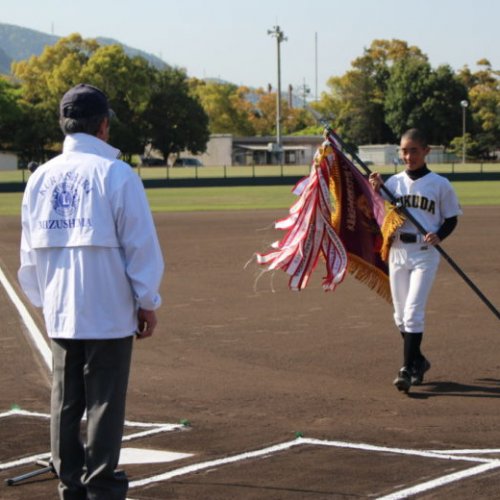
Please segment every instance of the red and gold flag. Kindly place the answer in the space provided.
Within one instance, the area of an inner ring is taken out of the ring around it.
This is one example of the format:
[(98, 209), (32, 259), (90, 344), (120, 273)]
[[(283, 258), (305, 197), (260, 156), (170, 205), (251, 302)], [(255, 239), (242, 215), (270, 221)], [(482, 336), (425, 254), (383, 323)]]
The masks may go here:
[(370, 287), (387, 300), (390, 300), (390, 293), (387, 263), (380, 257), (384, 241), (381, 229), (385, 216), (385, 203), (382, 197), (374, 192), (367, 180), (335, 143), (329, 142), (332, 150), (331, 157), (327, 159), (331, 164), (331, 176), (330, 187), (333, 205), (332, 222), (335, 229), (345, 247), (348, 254), (348, 272)]
[(326, 275), (323, 279), (324, 290), (333, 290), (344, 278), (347, 271), (389, 301), (390, 293), (387, 266), (380, 254), (384, 241), (381, 230), (385, 213), (384, 200), (372, 190), (367, 180), (344, 154), (333, 140), (326, 140), (316, 153), (309, 176), (301, 180), (293, 191), (300, 197), (291, 208), (288, 217), (275, 223), (275, 227), (286, 231), (285, 237), (273, 244), (271, 252), (256, 255), (258, 263), (268, 266), (268, 270), (281, 269), (290, 275), (289, 287), (294, 290), (304, 289), (321, 256), (326, 265)]

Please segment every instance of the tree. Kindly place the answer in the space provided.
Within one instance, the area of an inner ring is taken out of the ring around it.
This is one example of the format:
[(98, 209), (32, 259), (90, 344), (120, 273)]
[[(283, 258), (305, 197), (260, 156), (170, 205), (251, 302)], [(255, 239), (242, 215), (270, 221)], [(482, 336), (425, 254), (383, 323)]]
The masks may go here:
[(227, 83), (206, 82), (198, 79), (191, 79), (189, 83), (192, 92), (199, 100), (209, 119), (209, 125), (210, 133), (215, 134), (222, 134), (226, 133), (236, 135), (245, 136), (254, 135), (255, 132), (249, 118), (251, 104), (245, 100), (245, 94), (248, 90), (246, 88)]
[(19, 90), (5, 78), (0, 77), (0, 149), (14, 149), (15, 133), (18, 127), (17, 124), (21, 118), (21, 110), (18, 103), (19, 97)]
[[(251, 90), (247, 87), (242, 86), (238, 87), (232, 84), (208, 82), (192, 79), (190, 85), (193, 93), (199, 98), (202, 105), (209, 118), (210, 133), (228, 133), (241, 136), (262, 135), (271, 135), (275, 133), (276, 123), (276, 93), (263, 91), (263, 89)], [(291, 108), (286, 101), (282, 101), (282, 133), (289, 134), (313, 124), (313, 119), (309, 112), (301, 108)]]
[(132, 154), (142, 154), (148, 139), (146, 132), (147, 127), (142, 116), (150, 97), (150, 83), (154, 78), (156, 70), (144, 59), (140, 57), (130, 57), (126, 54), (121, 46), (115, 45), (101, 46), (94, 52), (82, 68), (80, 75), (81, 80), (95, 85), (103, 90), (109, 98), (110, 106), (116, 115), (112, 121), (110, 135), (110, 142), (121, 150), (126, 160), (130, 162)]
[(313, 107), (334, 126), (347, 142), (360, 144), (384, 142), (389, 133), (385, 130), (383, 112), (383, 106), (374, 98), (376, 91), (373, 80), (364, 72), (357, 70), (351, 70), (341, 77), (332, 77), (327, 83), (331, 90), (329, 94), (323, 96), (319, 104)]
[(62, 136), (58, 123), (58, 107), (61, 96), (71, 87), (81, 82), (81, 70), (92, 54), (99, 48), (99, 44), (94, 40), (84, 40), (79, 34), (73, 34), (65, 38), (61, 38), (56, 44), (46, 47), (40, 56), (33, 56), (29, 60), (13, 63), (13, 73), (21, 82), (23, 100), (26, 109), (33, 113), (33, 119), (37, 120), (37, 126), (44, 130), (44, 135), (33, 133), (33, 147), (43, 152), (54, 143), (60, 142)]
[[(276, 117), (277, 113), (276, 106), (276, 92), (267, 92), (260, 88), (253, 92), (253, 96), (254, 104), (249, 114), (249, 119), (256, 134), (261, 136), (272, 135), (276, 134)], [(313, 124), (314, 120), (310, 112), (302, 107), (298, 108), (291, 107), (288, 102), (282, 99), (281, 104), (281, 130), (282, 134), (292, 134)]]
[(143, 114), (144, 119), (147, 125), (147, 133), (153, 147), (161, 151), (167, 162), (171, 153), (178, 153), (184, 150), (188, 150), (195, 154), (205, 151), (209, 137), (208, 122), (208, 117), (198, 100), (190, 94), (186, 74), (178, 69), (166, 69), (155, 73), (153, 79), (150, 84), (151, 92), (149, 100)]
[(450, 151), (456, 155), (457, 157), (461, 158), (463, 154), (463, 147), (465, 141), (465, 153), (467, 157), (475, 156), (479, 150), (479, 145), (472, 137), (470, 133), (466, 133), (465, 136), (461, 135), (454, 138), (450, 143)]
[(422, 105), (424, 111), (427, 115), (428, 119), (425, 130), (430, 140), (433, 144), (441, 144), (447, 146), (456, 135), (461, 133), (462, 127), (462, 109), (460, 102), (467, 99), (467, 89), (459, 79), (449, 65), (441, 65), (436, 69), (431, 71), (427, 96)]
[(59, 40), (54, 46), (46, 47), (41, 55), (13, 65), (15, 74), (21, 82), (23, 108), (32, 115), (32, 121), (37, 125), (26, 128), (26, 134), (31, 135), (31, 145), (43, 156), (45, 151), (61, 141), (62, 135), (58, 125), (58, 108), (61, 97), (70, 87), (82, 82), (92, 84), (102, 89), (108, 96), (111, 107), (117, 115), (111, 126), (111, 142), (122, 150), (127, 160), (134, 154), (141, 154), (150, 139), (167, 154), (187, 148), (195, 152), (204, 150), (208, 138), (207, 117), (197, 100), (189, 96), (185, 73), (177, 70), (157, 70), (141, 57), (128, 57), (119, 45), (101, 46), (94, 40), (85, 40), (78, 33)]
[(488, 60), (482, 59), (476, 63), (480, 69), (474, 73), (466, 66), (458, 73), (458, 77), (468, 90), (470, 104), (468, 111), (470, 110), (470, 120), (467, 125), (467, 129), (472, 132), (476, 147), (467, 147), (469, 154), (474, 157), (486, 159), (490, 158), (493, 152), (500, 147), (500, 72), (493, 70)]
[(132, 154), (142, 152), (146, 141), (143, 133), (144, 125), (140, 120), (141, 112), (145, 109), (148, 98), (149, 82), (154, 71), (145, 60), (139, 57), (129, 58), (119, 45), (101, 46), (94, 40), (86, 40), (76, 33), (66, 38), (62, 38), (53, 46), (47, 46), (40, 56), (14, 64), (14, 73), (22, 82), (23, 97), (26, 104), (45, 130), (43, 135), (33, 133), (33, 140), (42, 142), (38, 146), (42, 151), (53, 143), (59, 142), (62, 137), (58, 124), (58, 107), (61, 96), (70, 88), (78, 83), (83, 82), (95, 85), (103, 90), (108, 96), (111, 108), (115, 111), (118, 119), (113, 122), (111, 129), (111, 140), (124, 154), (129, 161)]
[(36, 108), (22, 98), (22, 88), (17, 84), (12, 83), (3, 78), (0, 78), (0, 149), (9, 149), (18, 153), (22, 161), (27, 162), (31, 160), (37, 160), (39, 161), (44, 159), (44, 150), (42, 146), (45, 142), (46, 131), (44, 128), (44, 121), (42, 111)]
[(428, 62), (412, 59), (401, 59), (394, 64), (390, 71), (384, 108), (386, 113), (385, 117), (388, 124), (396, 136), (400, 136), (409, 128), (416, 127), (426, 132), (429, 142), (448, 145), (461, 129), (461, 114), (460, 101), (467, 97), (467, 91), (464, 85), (457, 79), (449, 66), (441, 66), (437, 70), (433, 70)]
[[(266, 92), (261, 88), (255, 91), (256, 102), (249, 118), (255, 131), (256, 135), (263, 136), (276, 134), (276, 92)], [(286, 113), (283, 102), (282, 101), (281, 112), (282, 120)]]
[(341, 77), (332, 77), (328, 82), (329, 91), (321, 96), (320, 102), (314, 105), (314, 109), (330, 121), (335, 128), (342, 134), (347, 141), (357, 144), (391, 142), (395, 140), (394, 132), (386, 125), (384, 105), (388, 82), (392, 66), (403, 59), (426, 63), (427, 58), (418, 47), (408, 45), (406, 41), (396, 40), (374, 40), (369, 48), (365, 49), (364, 54), (353, 61), (351, 70)]

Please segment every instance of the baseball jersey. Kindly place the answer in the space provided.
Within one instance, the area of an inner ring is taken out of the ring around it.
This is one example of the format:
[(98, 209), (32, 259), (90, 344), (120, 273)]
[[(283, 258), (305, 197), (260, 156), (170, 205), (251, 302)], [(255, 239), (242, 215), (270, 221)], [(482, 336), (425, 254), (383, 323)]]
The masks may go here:
[[(416, 220), (429, 232), (436, 233), (446, 218), (457, 216), (462, 214), (459, 202), (451, 183), (446, 178), (435, 173), (431, 172), (413, 181), (404, 171), (390, 177), (384, 184), (394, 196), (399, 204), (407, 209)], [(420, 233), (414, 224), (407, 219), (399, 230), (406, 232)]]
[(43, 165), (29, 178), (23, 199), (22, 212), (21, 263), (18, 275), (21, 286), (33, 304), (42, 308), (49, 337), (82, 339), (117, 338), (133, 335), (137, 328), (137, 307), (153, 310), (160, 306), (161, 298), (158, 292), (164, 268), (163, 259), (152, 217), (141, 181), (129, 165), (117, 159), (119, 151), (94, 136), (79, 133), (66, 136), (62, 154)]

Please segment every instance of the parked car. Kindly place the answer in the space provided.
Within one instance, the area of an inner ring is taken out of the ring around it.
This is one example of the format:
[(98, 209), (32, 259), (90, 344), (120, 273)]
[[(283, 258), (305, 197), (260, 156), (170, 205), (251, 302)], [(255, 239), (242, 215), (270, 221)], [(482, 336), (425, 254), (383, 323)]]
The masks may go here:
[(142, 156), (144, 157), (141, 157), (141, 165), (144, 166), (165, 166), (166, 164), (165, 160), (161, 158), (147, 157)]
[(172, 166), (177, 167), (202, 167), (203, 165), (201, 161), (199, 159), (195, 158), (187, 157), (183, 157), (185, 158), (177, 158)]

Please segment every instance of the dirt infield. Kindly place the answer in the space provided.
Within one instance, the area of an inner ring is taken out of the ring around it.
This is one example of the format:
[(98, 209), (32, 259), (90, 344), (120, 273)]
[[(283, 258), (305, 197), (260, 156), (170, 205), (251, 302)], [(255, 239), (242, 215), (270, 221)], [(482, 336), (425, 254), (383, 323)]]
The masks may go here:
[[(256, 281), (259, 271), (254, 263), (244, 268), (254, 251), (264, 251), (279, 234), (270, 226), (284, 211), (157, 214), (155, 218), (168, 266), (163, 286), (164, 307), (159, 312), (160, 325), (156, 337), (136, 343), (126, 418), (145, 427), (128, 426), (125, 447), (173, 451), (192, 455), (172, 462), (123, 465), (131, 480), (129, 498), (138, 500), (189, 499), (293, 499), (372, 498), (498, 499), (500, 487), (500, 334), (499, 321), (443, 260), (429, 303), (423, 349), (433, 364), (424, 384), (403, 396), (391, 384), (401, 362), (401, 339), (392, 322), (391, 307), (350, 276), (333, 295), (321, 291), (321, 268), (316, 271), (307, 290), (297, 294), (287, 290), (285, 274), (263, 275)], [(0, 286), (0, 373), (2, 382), (0, 392), (0, 499), (56, 499), (56, 479), (49, 473), (10, 487), (3, 480), (34, 469), (32, 456), (48, 453), (48, 419), (43, 415), (27, 415), (8, 411), (15, 405), (29, 412), (48, 413), (50, 375), (6, 291)], [(443, 246), (496, 307), (500, 307), (499, 207), (466, 207), (455, 234)], [(0, 219), (0, 267), (18, 292), (15, 276), (18, 264), (19, 219)], [(172, 429), (155, 424), (182, 422), (191, 424)], [(40, 312), (28, 307), (36, 323), (42, 328)]]

